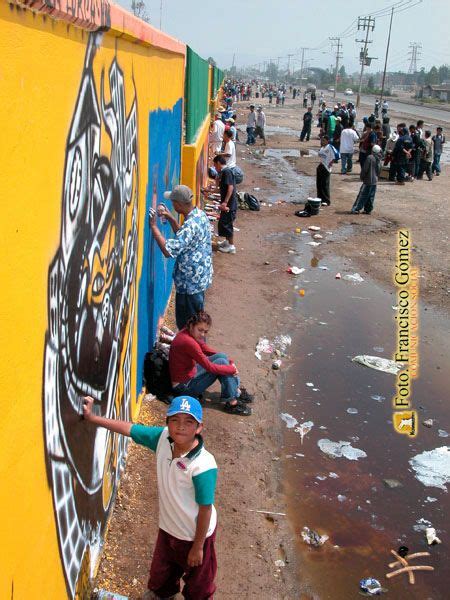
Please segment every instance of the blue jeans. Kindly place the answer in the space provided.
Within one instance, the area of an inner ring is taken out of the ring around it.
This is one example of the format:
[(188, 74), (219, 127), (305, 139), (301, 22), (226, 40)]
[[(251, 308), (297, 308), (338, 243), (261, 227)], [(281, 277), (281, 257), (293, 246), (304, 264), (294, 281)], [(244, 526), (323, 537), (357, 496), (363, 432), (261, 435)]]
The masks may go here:
[(359, 211), (363, 209), (365, 213), (371, 214), (373, 208), (377, 185), (370, 185), (362, 184), (361, 188), (352, 208), (352, 212)]
[(353, 153), (341, 153), (341, 173), (345, 174), (347, 172), (351, 172), (353, 167), (353, 163), (352, 156), (353, 158)]
[(255, 144), (256, 140), (254, 133), (255, 133), (255, 128), (253, 127), (247, 127), (246, 129), (247, 135), (247, 139), (246, 144), (251, 145)]
[[(236, 399), (240, 382), (238, 376), (222, 375), (216, 375), (207, 371), (202, 366), (198, 365), (196, 374), (191, 380), (186, 383), (182, 383), (176, 386), (173, 390), (176, 394), (184, 394), (196, 397), (200, 395), (214, 383), (218, 379), (221, 385), (221, 399), (225, 401)], [(207, 358), (216, 365), (230, 365), (227, 356), (223, 353), (217, 353)]]
[(440, 164), (441, 154), (435, 154), (434, 157), (432, 168), (432, 173), (441, 173), (441, 169)]
[(205, 292), (203, 291), (196, 294), (189, 294), (176, 292), (175, 301), (175, 309), (176, 323), (179, 330), (181, 330), (186, 324), (189, 317), (204, 309), (204, 298)]

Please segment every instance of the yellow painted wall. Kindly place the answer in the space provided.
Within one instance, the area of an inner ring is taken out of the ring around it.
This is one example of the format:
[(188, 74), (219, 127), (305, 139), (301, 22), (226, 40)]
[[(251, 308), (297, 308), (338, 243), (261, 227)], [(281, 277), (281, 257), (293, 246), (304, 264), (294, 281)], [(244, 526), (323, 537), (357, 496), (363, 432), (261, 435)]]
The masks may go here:
[[(46, 333), (49, 325), (47, 308), (49, 268), (60, 244), (66, 144), (82, 77), (89, 39), (88, 32), (61, 21), (12, 6), (0, 1), (0, 127), (2, 132), (0, 194), (2, 200), (0, 276), (3, 290), (0, 300), (0, 375), (2, 394), (2, 434), (0, 438), (0, 513), (2, 517), (0, 553), (0, 598), (59, 600), (72, 595), (65, 579), (59, 548), (51, 488), (46, 474), (44, 418), (44, 357)], [(138, 238), (142, 242), (142, 232), (146, 224), (145, 206), (148, 154), (148, 113), (155, 108), (171, 108), (183, 95), (185, 56), (147, 45), (137, 44), (130, 33), (129, 39), (119, 39), (112, 30), (98, 37), (98, 47), (92, 64), (99, 102), (101, 97), (101, 78), (104, 73), (105, 100), (110, 101), (108, 73), (115, 56), (124, 74), (126, 114), (130, 111), (135, 95), (137, 100), (138, 185), (136, 189)], [(135, 391), (140, 368), (136, 363), (136, 321), (135, 317), (131, 358), (131, 413), (136, 411)], [(85, 555), (85, 590), (96, 567), (98, 555), (94, 548), (90, 564)], [(101, 153), (110, 156), (111, 142), (102, 123)], [(136, 281), (130, 284), (130, 295), (137, 310)], [(139, 242), (137, 256), (137, 273), (142, 262), (143, 248)], [(113, 402), (116, 413), (121, 410), (120, 400), (116, 397)], [(128, 209), (126, 219), (129, 227), (131, 214)], [(128, 337), (131, 319), (125, 333)], [(118, 390), (125, 384), (119, 381)]]
[(182, 168), (181, 179), (183, 184), (189, 186), (193, 191), (196, 205), (200, 203), (200, 189), (206, 182), (207, 174), (209, 143), (209, 130), (211, 119), (209, 113), (203, 122), (195, 143), (183, 145), (182, 154)]

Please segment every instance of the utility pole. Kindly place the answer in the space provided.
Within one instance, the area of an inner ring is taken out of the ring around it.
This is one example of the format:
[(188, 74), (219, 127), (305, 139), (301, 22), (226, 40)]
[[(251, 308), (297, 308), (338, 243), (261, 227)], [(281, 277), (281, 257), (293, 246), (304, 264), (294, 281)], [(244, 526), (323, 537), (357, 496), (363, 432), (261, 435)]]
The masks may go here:
[(287, 66), (288, 78), (290, 75), (290, 64), (291, 58), (295, 55), (293, 54), (288, 54), (288, 61)]
[(160, 30), (162, 30), (162, 20), (163, 4), (163, 0), (160, 0), (160, 26)]
[(358, 17), (358, 30), (366, 31), (366, 35), (365, 40), (356, 40), (357, 43), (364, 43), (364, 47), (360, 54), (361, 68), (360, 74), (358, 91), (356, 103), (356, 107), (358, 108), (360, 104), (360, 100), (362, 85), (362, 80), (365, 66), (370, 64), (372, 57), (368, 57), (367, 52), (368, 43), (372, 43), (371, 39), (369, 42), (369, 33), (374, 30), (375, 24), (375, 19), (370, 16), (366, 17)]
[(301, 89), (303, 77), (304, 56), (305, 50), (307, 50), (309, 49), (305, 47), (303, 47), (301, 48), (302, 52), (301, 62), (300, 75), (300, 89)]
[(392, 6), (390, 20), (389, 30), (386, 51), (384, 69), (383, 73), (381, 91), (380, 99), (380, 103), (381, 103), (383, 98), (385, 85), (387, 66), (389, 51), (392, 25), (394, 12), (394, 6)]
[(332, 43), (332, 47), (335, 46), (336, 48), (336, 52), (335, 75), (335, 83), (333, 97), (334, 99), (336, 96), (336, 94), (338, 82), (338, 77), (339, 61), (342, 56), (343, 56), (341, 52), (342, 46), (340, 37), (331, 37), (333, 38), (329, 38)]

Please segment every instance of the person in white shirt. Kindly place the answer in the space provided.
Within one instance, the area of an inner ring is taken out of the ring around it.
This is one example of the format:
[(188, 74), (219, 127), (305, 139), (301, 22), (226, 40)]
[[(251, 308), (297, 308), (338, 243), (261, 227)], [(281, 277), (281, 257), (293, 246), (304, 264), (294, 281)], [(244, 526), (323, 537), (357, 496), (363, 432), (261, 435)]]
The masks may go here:
[(221, 119), (221, 115), (217, 113), (215, 116), (215, 120), (211, 123), (209, 138), (209, 144), (211, 149), (214, 154), (221, 152), (223, 139), (223, 135), (225, 130), (225, 125)]
[(341, 174), (352, 173), (353, 163), (352, 159), (354, 151), (354, 144), (360, 139), (358, 133), (348, 124), (341, 133), (340, 142), (341, 166)]
[(262, 139), (264, 145), (266, 145), (265, 134), (264, 130), (266, 122), (266, 118), (265, 114), (262, 109), (262, 106), (258, 106), (256, 116), (255, 141), (258, 136)]
[(316, 177), (317, 197), (322, 200), (322, 206), (331, 204), (330, 195), (330, 176), (333, 163), (335, 159), (335, 151), (329, 142), (328, 136), (324, 135), (321, 139), (321, 147), (318, 153), (320, 161), (316, 173)]
[(255, 107), (252, 103), (249, 108), (250, 111), (247, 118), (247, 124), (246, 128), (247, 134), (247, 139), (246, 144), (251, 145), (255, 144), (256, 139), (254, 133), (255, 133), (256, 121)]
[(223, 152), (217, 154), (217, 156), (224, 156), (227, 162), (226, 166), (230, 168), (236, 167), (236, 155), (235, 144), (232, 139), (234, 134), (229, 130), (224, 131), (224, 142), (225, 144)]

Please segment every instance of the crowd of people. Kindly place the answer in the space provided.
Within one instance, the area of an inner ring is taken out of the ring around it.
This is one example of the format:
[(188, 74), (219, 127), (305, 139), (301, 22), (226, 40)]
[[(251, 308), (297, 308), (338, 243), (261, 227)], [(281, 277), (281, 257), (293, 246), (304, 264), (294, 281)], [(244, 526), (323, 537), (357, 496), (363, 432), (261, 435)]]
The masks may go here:
[[(178, 185), (164, 196), (171, 201), (176, 216), (162, 203), (149, 210), (149, 225), (153, 238), (165, 257), (174, 260), (175, 316), (178, 333), (165, 329), (169, 343), (168, 366), (173, 399), (167, 409), (165, 425), (151, 427), (99, 416), (94, 409), (94, 399), (88, 396), (83, 399), (83, 415), (90, 426), (101, 427), (130, 438), (156, 453), (159, 506), (159, 529), (144, 600), (172, 598), (180, 591), (180, 579), (184, 581), (183, 595), (188, 600), (206, 600), (214, 596), (217, 565), (214, 545), (217, 521), (214, 499), (217, 475), (217, 465), (213, 455), (206, 450), (202, 436), (203, 424), (202, 398), (206, 390), (218, 380), (220, 384), (220, 398), (226, 413), (242, 417), (251, 415), (252, 395), (241, 385), (238, 367), (226, 353), (215, 350), (206, 341), (213, 321), (205, 309), (205, 294), (213, 279), (211, 215), (195, 205), (192, 190), (184, 185)], [(330, 206), (330, 174), (334, 164), (341, 161), (340, 173), (345, 176), (353, 171), (357, 150), (362, 186), (350, 212), (370, 214), (373, 209), (377, 183), (383, 163), (389, 170), (389, 179), (400, 184), (427, 176), (429, 180), (441, 172), (440, 160), (445, 142), (442, 128), (438, 127), (434, 135), (425, 128), (422, 120), (408, 127), (403, 122), (391, 129), (388, 103), (377, 100), (372, 115), (363, 118), (362, 130), (357, 127), (356, 110), (352, 102), (337, 104), (329, 108), (321, 93), (317, 121), (320, 145), (316, 179), (318, 197), (306, 203), (305, 210), (295, 214), (305, 217), (319, 213), (317, 202), (323, 206)], [(237, 185), (244, 175), (238, 166), (235, 145), (239, 139), (233, 102), (268, 96), (270, 104), (274, 96), (283, 105), (287, 87), (231, 81), (225, 84), (223, 102), (211, 122), (209, 148), (211, 165), (207, 171), (212, 183), (201, 190), (207, 199), (218, 197), (214, 205), (220, 214), (217, 220), (218, 252), (232, 254), (236, 252), (234, 237), (237, 206)], [(249, 104), (246, 120), (247, 146), (253, 146), (259, 136), (265, 146), (265, 115), (261, 105)], [(303, 93), (304, 114), (300, 142), (309, 141), (314, 120), (315, 90)], [(175, 236), (168, 238), (162, 233), (161, 222), (168, 222)], [(290, 86), (293, 99), (299, 95), (299, 90)]]

